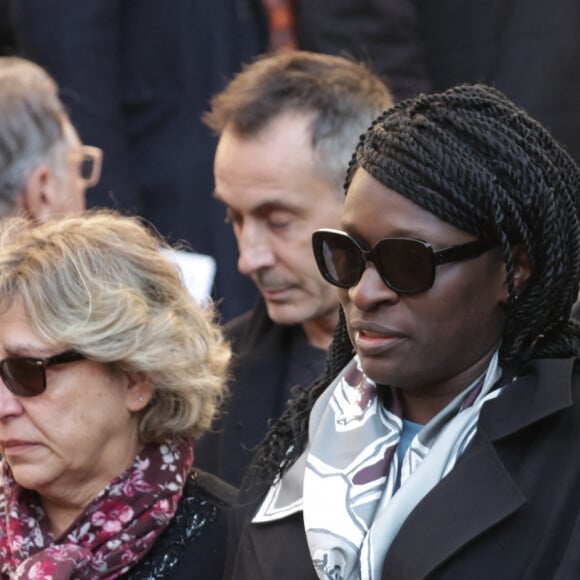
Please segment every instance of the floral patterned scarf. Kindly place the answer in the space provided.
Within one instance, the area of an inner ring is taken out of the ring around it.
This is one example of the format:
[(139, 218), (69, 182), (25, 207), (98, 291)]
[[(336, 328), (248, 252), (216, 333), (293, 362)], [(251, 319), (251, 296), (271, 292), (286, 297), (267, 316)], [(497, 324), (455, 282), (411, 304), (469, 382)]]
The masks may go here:
[(51, 535), (48, 519), (40, 503), (37, 493), (20, 487), (15, 481), (7, 463), (3, 461), (0, 494), (0, 574), (2, 578), (59, 580), (71, 578), (112, 579), (124, 574), (140, 561), (169, 523), (175, 513), (193, 461), (193, 448), (190, 442), (179, 440), (146, 446), (136, 458), (134, 464), (110, 483), (86, 508), (67, 530), (57, 540)]

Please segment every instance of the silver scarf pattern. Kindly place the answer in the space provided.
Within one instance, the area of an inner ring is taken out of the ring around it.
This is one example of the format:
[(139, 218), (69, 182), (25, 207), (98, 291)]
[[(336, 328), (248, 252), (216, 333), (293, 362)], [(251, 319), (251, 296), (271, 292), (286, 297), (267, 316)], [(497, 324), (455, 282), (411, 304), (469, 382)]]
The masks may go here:
[[(400, 408), (386, 409), (377, 395), (376, 384), (365, 376), (356, 356), (319, 398), (311, 411), (308, 447), (293, 466), (273, 484), (253, 519), (256, 524), (277, 520), (303, 510), (306, 536), (314, 567), (320, 580), (379, 580), (387, 551), (405, 519), (424, 496), (453, 469), (456, 462), (475, 434), (480, 410), (484, 403), (500, 394), (501, 389), (492, 389), (501, 375), (496, 351), (485, 373), (463, 391), (419, 431), (409, 446), (400, 465), (395, 451), (401, 437), (402, 423)], [(400, 470), (400, 487), (395, 487)]]

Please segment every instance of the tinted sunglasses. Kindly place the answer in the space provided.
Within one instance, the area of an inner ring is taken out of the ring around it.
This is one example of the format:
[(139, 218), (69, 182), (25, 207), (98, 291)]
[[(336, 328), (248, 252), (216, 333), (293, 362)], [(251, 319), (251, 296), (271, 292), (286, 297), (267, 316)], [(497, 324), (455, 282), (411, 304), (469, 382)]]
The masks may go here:
[(354, 287), (360, 280), (368, 263), (372, 262), (384, 283), (397, 293), (410, 294), (424, 292), (431, 288), (434, 282), (436, 267), (441, 264), (471, 259), (476, 257), (498, 244), (490, 240), (477, 240), (435, 251), (428, 242), (410, 238), (386, 238), (380, 241), (369, 251), (364, 249), (352, 238), (347, 234), (338, 230), (322, 229), (314, 232), (312, 239), (314, 253), (318, 267), (323, 277), (333, 285), (343, 288)]
[(45, 359), (26, 357), (10, 357), (0, 361), (0, 376), (5, 385), (13, 394), (23, 397), (33, 397), (39, 395), (45, 391), (47, 386), (46, 373), (46, 368), (52, 366), (83, 360), (87, 357), (73, 350), (68, 350)]

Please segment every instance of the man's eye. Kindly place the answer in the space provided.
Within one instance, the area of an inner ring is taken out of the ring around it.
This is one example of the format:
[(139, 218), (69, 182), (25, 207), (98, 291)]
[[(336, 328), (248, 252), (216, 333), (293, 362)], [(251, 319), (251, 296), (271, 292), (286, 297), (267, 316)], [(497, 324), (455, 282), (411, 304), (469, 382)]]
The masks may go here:
[(281, 229), (288, 226), (290, 222), (289, 220), (269, 220), (268, 223), (269, 227), (273, 229)]
[(234, 225), (239, 225), (242, 221), (241, 217), (237, 214), (227, 212), (224, 220), (226, 224), (227, 223)]
[(290, 225), (291, 221), (292, 221), (291, 216), (286, 213), (273, 213), (268, 216), (267, 224), (270, 228), (275, 229), (279, 229), (284, 228)]

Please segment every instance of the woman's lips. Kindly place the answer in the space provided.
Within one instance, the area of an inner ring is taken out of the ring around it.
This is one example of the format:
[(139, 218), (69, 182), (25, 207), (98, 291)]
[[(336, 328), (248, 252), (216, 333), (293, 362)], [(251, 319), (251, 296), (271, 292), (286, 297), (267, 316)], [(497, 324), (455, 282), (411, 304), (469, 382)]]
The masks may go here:
[(38, 444), (33, 442), (18, 440), (9, 440), (7, 441), (3, 441), (0, 443), (0, 447), (2, 450), (3, 455), (11, 457), (24, 455), (37, 448), (38, 448)]
[(357, 351), (361, 354), (370, 356), (384, 353), (404, 340), (403, 336), (399, 333), (389, 330), (376, 330), (361, 328), (354, 331), (354, 340)]

